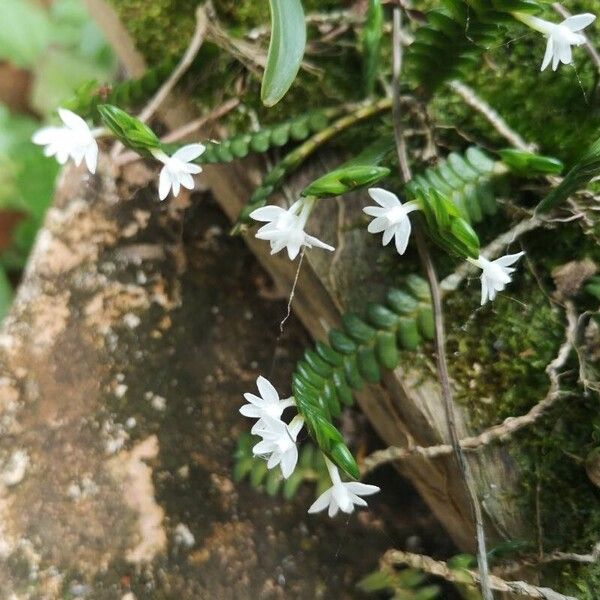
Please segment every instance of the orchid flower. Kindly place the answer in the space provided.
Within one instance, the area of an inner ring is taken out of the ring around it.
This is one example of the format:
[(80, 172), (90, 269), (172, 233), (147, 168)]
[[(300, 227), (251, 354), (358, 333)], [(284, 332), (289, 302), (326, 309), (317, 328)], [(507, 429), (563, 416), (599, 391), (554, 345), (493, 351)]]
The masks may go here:
[(481, 305), (483, 306), (488, 300), (493, 301), (499, 291), (503, 291), (508, 283), (512, 280), (511, 274), (516, 270), (509, 265), (512, 265), (524, 255), (524, 251), (518, 253), (504, 256), (492, 261), (487, 260), (486, 258), (480, 255), (477, 259), (467, 259), (474, 265), (482, 269), (481, 280), (482, 287), (481, 294)]
[(278, 392), (274, 387), (266, 378), (259, 376), (256, 381), (260, 396), (257, 396), (251, 393), (245, 393), (244, 398), (249, 402), (240, 408), (240, 413), (246, 417), (258, 419), (250, 432), (257, 435), (265, 426), (268, 419), (278, 420), (286, 408), (295, 405), (295, 400), (291, 398), (280, 400)]
[(181, 186), (192, 191), (194, 187), (194, 181), (192, 176), (201, 172), (202, 168), (198, 165), (191, 162), (203, 154), (206, 149), (203, 144), (189, 144), (177, 150), (172, 156), (168, 156), (163, 150), (157, 149), (152, 150), (152, 155), (164, 165), (160, 172), (159, 181), (159, 196), (160, 200), (164, 200), (168, 195), (171, 189), (174, 196), (178, 197)]

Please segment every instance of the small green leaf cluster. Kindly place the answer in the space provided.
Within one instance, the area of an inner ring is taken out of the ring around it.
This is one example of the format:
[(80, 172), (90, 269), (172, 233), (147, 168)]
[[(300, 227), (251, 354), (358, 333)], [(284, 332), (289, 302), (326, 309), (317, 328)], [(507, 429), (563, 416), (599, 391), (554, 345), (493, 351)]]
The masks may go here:
[(404, 290), (393, 289), (388, 292), (385, 304), (372, 303), (368, 305), (364, 319), (353, 313), (347, 313), (342, 318), (342, 330), (332, 329), (329, 333), (329, 345), (318, 341), (314, 350), (307, 350), (297, 365), (292, 380), (292, 387), (298, 411), (304, 418), (308, 430), (321, 450), (339, 467), (351, 477), (358, 478), (359, 472), (358, 467), (341, 434), (333, 424), (333, 419), (339, 416), (344, 405), (353, 405), (353, 391), (361, 389), (366, 382), (378, 383), (382, 376), (381, 368), (393, 369), (400, 363), (400, 350), (415, 350), (422, 342), (433, 338), (434, 328), (428, 284), (421, 278), (413, 274), (407, 278)]
[(104, 123), (111, 131), (119, 141), (129, 148), (143, 155), (149, 155), (153, 149), (157, 149), (160, 145), (160, 141), (152, 129), (138, 119), (113, 105), (104, 104), (98, 106), (98, 110)]
[(176, 62), (171, 56), (155, 67), (145, 71), (143, 75), (136, 79), (130, 79), (113, 85), (105, 89), (95, 80), (88, 81), (79, 87), (72, 98), (62, 106), (80, 115), (84, 119), (93, 117), (99, 104), (106, 103), (118, 106), (122, 108), (129, 107), (142, 103), (156, 91), (172, 71)]
[(432, 188), (452, 201), (464, 219), (470, 223), (479, 223), (486, 216), (491, 216), (496, 213), (497, 207), (492, 184), (492, 179), (498, 170), (498, 163), (478, 148), (473, 146), (467, 149), (464, 155), (452, 152), (445, 160), (440, 162), (436, 167), (430, 168), (415, 177), (408, 185), (406, 191), (410, 197), (416, 199)]
[(316, 495), (323, 493), (331, 484), (322, 453), (318, 451), (312, 443), (308, 442), (300, 448), (298, 463), (293, 473), (287, 480), (283, 478), (280, 469), (268, 470), (266, 460), (253, 455), (252, 448), (261, 438), (245, 432), (239, 437), (234, 456), (234, 465), (233, 474), (234, 480), (238, 482), (246, 478), (254, 488), (263, 490), (272, 497), (281, 493), (285, 499), (290, 499), (295, 496), (303, 483), (316, 483)]
[(443, 7), (427, 13), (427, 23), (417, 29), (414, 42), (409, 48), (407, 54), (407, 64), (410, 71), (429, 94), (433, 93), (446, 81), (461, 77), (464, 73), (477, 67), (480, 54), (497, 44), (507, 25), (514, 21), (510, 13), (518, 11), (524, 13), (534, 12), (542, 6), (544, 0), (443, 0)]
[(413, 569), (405, 569), (393, 572), (385, 571), (376, 571), (366, 576), (358, 582), (357, 587), (362, 591), (368, 593), (390, 592), (392, 600), (433, 600), (440, 597), (440, 586), (426, 583), (427, 575), (421, 571)]

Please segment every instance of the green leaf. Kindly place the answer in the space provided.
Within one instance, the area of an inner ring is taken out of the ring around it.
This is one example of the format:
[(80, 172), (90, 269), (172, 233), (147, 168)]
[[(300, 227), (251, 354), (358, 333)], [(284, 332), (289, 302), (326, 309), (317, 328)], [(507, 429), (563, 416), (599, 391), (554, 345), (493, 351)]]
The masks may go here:
[(292, 84), (298, 72), (303, 58), (306, 41), (306, 27), (304, 13), (301, 0), (270, 0), (271, 18), (272, 29), (266, 68), (263, 76), (261, 92), (261, 98), (264, 104), (269, 107), (273, 106), (280, 101)]
[(562, 171), (565, 165), (560, 160), (553, 157), (544, 156), (533, 153), (515, 149), (504, 149), (497, 152), (501, 157), (503, 162), (514, 172), (527, 176), (531, 176), (541, 174), (548, 174), (559, 175)]
[(50, 38), (50, 24), (46, 13), (41, 7), (27, 0), (1, 0), (0, 5), (0, 21), (3, 25), (0, 29), (0, 59), (5, 59), (17, 66), (26, 68), (31, 67), (42, 54)]
[(363, 76), (363, 81), (366, 95), (372, 95), (374, 91), (375, 85), (377, 79), (380, 56), (381, 41), (382, 39), (384, 18), (381, 0), (369, 0), (369, 5), (365, 25), (362, 34)]
[(561, 183), (545, 198), (540, 203), (535, 210), (537, 214), (543, 213), (555, 207), (568, 199), (570, 195), (582, 188), (600, 173), (600, 137), (587, 150), (567, 174)]
[(138, 152), (149, 154), (151, 150), (159, 148), (161, 144), (159, 139), (149, 127), (136, 118), (115, 106), (108, 104), (98, 105), (98, 110), (104, 123), (124, 145)]
[(373, 184), (389, 175), (391, 171), (387, 168), (368, 165), (356, 165), (358, 166), (342, 167), (330, 172), (314, 181), (301, 192), (301, 196), (311, 196), (321, 198), (340, 196)]

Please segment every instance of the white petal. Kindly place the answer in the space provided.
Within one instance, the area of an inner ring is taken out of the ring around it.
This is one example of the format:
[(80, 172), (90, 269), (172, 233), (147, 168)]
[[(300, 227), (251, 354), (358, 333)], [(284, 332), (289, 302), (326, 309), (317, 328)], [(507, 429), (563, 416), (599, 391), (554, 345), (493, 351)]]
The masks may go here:
[(295, 240), (288, 240), (286, 244), (289, 259), (293, 261), (296, 258), (300, 251), (301, 243)]
[(582, 14), (570, 16), (561, 23), (569, 29), (574, 32), (579, 31), (583, 29), (592, 23), (596, 18), (595, 14), (587, 13)]
[(388, 220), (385, 216), (381, 216), (372, 220), (368, 225), (367, 230), (369, 233), (376, 234), (381, 232), (388, 228), (389, 224)]
[(89, 132), (89, 128), (86, 122), (80, 116), (69, 110), (61, 108), (59, 108), (58, 111), (60, 117), (64, 124), (71, 129)]
[(350, 494), (350, 498), (353, 504), (357, 506), (361, 506), (364, 507), (368, 506), (367, 502), (356, 494)]
[(269, 458), (267, 463), (267, 467), (268, 469), (272, 469), (273, 468), (279, 464), (281, 460), (281, 456), (277, 453), (273, 453)]
[(402, 204), (401, 203), (397, 196), (391, 192), (381, 188), (370, 188), (368, 192), (372, 199), (382, 206), (386, 208), (392, 208)]
[(259, 396), (257, 396), (251, 393), (244, 393), (243, 396), (248, 402), (262, 408), (266, 407), (268, 405), (268, 401)]
[(397, 251), (401, 256), (405, 253), (409, 240), (411, 232), (411, 224), (408, 218), (400, 222), (395, 234), (395, 243)]
[(273, 403), (279, 402), (279, 395), (277, 391), (271, 383), (263, 376), (259, 376), (256, 381), (257, 387), (259, 391), (262, 398), (266, 401)]
[(93, 145), (91, 143), (85, 154), (85, 159), (87, 167), (90, 173), (95, 174), (96, 170), (97, 163), (98, 157), (98, 148), (97, 144), (94, 139)]
[(332, 487), (328, 489), (316, 499), (316, 500), (310, 507), (307, 512), (311, 514), (322, 511), (329, 506), (332, 491)]
[(263, 222), (267, 222), (277, 220), (285, 211), (280, 207), (272, 205), (268, 205), (254, 210), (250, 215), (252, 219)]
[(288, 427), (290, 435), (294, 441), (296, 440), (298, 435), (302, 429), (305, 421), (301, 418), (296, 417), (292, 421)]
[(382, 240), (382, 245), (387, 245), (391, 240), (394, 237), (395, 229), (394, 227), (388, 227), (384, 232)]
[(194, 180), (192, 176), (190, 174), (186, 173), (181, 173), (180, 176), (180, 181), (182, 186), (190, 190), (194, 189)]
[(546, 49), (541, 68), (541, 71), (544, 71), (550, 63), (552, 59), (553, 55), (553, 41), (551, 36), (547, 42)]
[(263, 440), (256, 444), (253, 448), (253, 455), (263, 455), (272, 452), (273, 446), (271, 442)]
[(281, 459), (281, 469), (283, 477), (286, 479), (292, 474), (296, 466), (298, 458), (298, 450), (296, 444), (293, 447), (286, 451), (283, 455)]
[(185, 162), (189, 162), (199, 157), (206, 149), (203, 144), (189, 144), (177, 150), (172, 156), (172, 157)]
[(323, 242), (314, 236), (306, 235), (305, 240), (306, 244), (312, 247), (315, 247), (331, 251), (335, 251), (335, 248)]
[(363, 207), (363, 212), (369, 216), (378, 217), (384, 216), (388, 213), (388, 209), (378, 206), (369, 206), (364, 208)]
[(180, 185), (181, 187), (180, 181), (178, 177), (174, 177), (172, 173), (171, 177), (172, 183), (171, 187), (172, 187), (173, 196), (177, 198), (180, 192)]
[(554, 45), (552, 60), (552, 70), (555, 71), (557, 70), (559, 62), (560, 62), (560, 49), (556, 43)]
[(371, 495), (376, 493), (380, 491), (379, 487), (374, 485), (366, 484), (359, 482), (349, 482), (344, 484), (351, 493), (362, 496)]
[(46, 145), (56, 141), (61, 134), (63, 130), (55, 127), (45, 127), (35, 132), (32, 137), (32, 141), (36, 144), (41, 145)]
[(182, 172), (187, 173), (194, 174), (198, 174), (202, 172), (202, 166), (191, 163), (184, 163), (181, 168)]
[(488, 297), (488, 291), (487, 280), (486, 278), (482, 276), (481, 279), (481, 301), (480, 303), (482, 307), (487, 301)]
[(339, 507), (333, 495), (331, 496), (328, 512), (328, 516), (332, 518), (335, 517), (339, 509)]
[(526, 253), (522, 251), (514, 254), (506, 255), (495, 260), (494, 263), (495, 263), (503, 267), (507, 267), (513, 264), (523, 256)]
[(171, 185), (171, 179), (166, 167), (163, 167), (160, 172), (159, 181), (159, 199), (164, 200), (168, 196)]
[(567, 43), (558, 45), (560, 61), (564, 64), (571, 64), (572, 60), (572, 52), (571, 45)]
[(259, 418), (262, 416), (262, 412), (260, 408), (251, 404), (247, 404), (240, 407), (239, 412), (244, 416), (250, 418)]

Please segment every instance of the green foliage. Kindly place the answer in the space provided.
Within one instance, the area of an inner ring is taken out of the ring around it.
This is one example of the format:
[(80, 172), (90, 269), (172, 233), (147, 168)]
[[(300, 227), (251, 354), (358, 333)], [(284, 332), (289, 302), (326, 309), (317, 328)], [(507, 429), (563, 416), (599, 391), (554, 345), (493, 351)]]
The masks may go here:
[(329, 333), (329, 345), (318, 341), (314, 350), (307, 350), (297, 365), (292, 380), (292, 387), (298, 411), (304, 417), (306, 426), (321, 450), (347, 474), (355, 478), (359, 476), (358, 468), (340, 433), (333, 424), (332, 420), (340, 415), (342, 406), (353, 404), (353, 390), (361, 390), (365, 381), (376, 384), (381, 378), (381, 368), (393, 369), (400, 363), (400, 350), (415, 350), (422, 342), (433, 338), (434, 329), (428, 284), (418, 276), (408, 276), (404, 292), (395, 288), (388, 292), (385, 305), (373, 303), (368, 305), (365, 320), (352, 312), (342, 316), (343, 330), (332, 329)]
[(107, 79), (112, 77), (115, 66), (115, 62), (97, 27), (91, 23), (83, 5), (79, 0), (55, 0), (47, 9), (32, 0), (3, 0), (0, 4), (0, 22), (5, 24), (0, 33), (0, 58), (32, 72), (33, 80), (30, 105), (42, 114), (49, 114), (82, 83), (93, 78)]
[(355, 157), (309, 184), (301, 193), (302, 196), (325, 197), (332, 197), (342, 195), (373, 184), (389, 175), (391, 171), (386, 167), (378, 166), (394, 148), (394, 143), (390, 135), (390, 139), (381, 138), (366, 148)]
[(497, 151), (501, 157), (504, 164), (514, 172), (524, 176), (549, 175), (560, 175), (564, 167), (562, 161), (552, 157), (542, 156), (535, 153), (514, 149), (505, 149)]
[(160, 148), (160, 141), (150, 128), (139, 120), (113, 105), (103, 104), (97, 107), (103, 122), (121, 142), (127, 147), (135, 151), (145, 155), (150, 155), (152, 149)]
[(315, 483), (317, 496), (326, 490), (331, 484), (327, 469), (322, 454), (309, 442), (304, 444), (300, 450), (297, 466), (291, 476), (286, 481), (282, 476), (280, 468), (268, 469), (266, 461), (253, 455), (252, 450), (253, 446), (260, 441), (260, 438), (246, 432), (240, 436), (234, 455), (234, 463), (233, 476), (235, 481), (240, 481), (247, 478), (254, 489), (265, 490), (271, 497), (281, 493), (286, 500), (294, 498), (303, 483)]
[(549, 193), (540, 203), (536, 209), (537, 214), (546, 212), (567, 200), (569, 196), (586, 185), (596, 176), (600, 173), (600, 137), (591, 145), (567, 174), (560, 184)]
[(263, 77), (261, 91), (261, 98), (265, 106), (271, 107), (281, 100), (292, 84), (297, 74), (301, 64), (306, 43), (306, 24), (301, 0), (270, 0), (271, 18), (271, 36), (265, 71)]
[(341, 167), (324, 175), (313, 182), (301, 192), (301, 196), (310, 196), (319, 198), (334, 197), (339, 196), (372, 185), (378, 181), (390, 175), (391, 171), (389, 168), (369, 165), (355, 165), (353, 166)]
[(464, 155), (452, 153), (435, 167), (415, 176), (406, 189), (408, 195), (415, 199), (426, 193), (429, 189), (433, 188), (451, 200), (458, 209), (462, 217), (470, 223), (478, 223), (486, 216), (495, 215), (497, 207), (492, 184), (493, 179), (498, 173), (499, 165), (477, 147), (469, 147)]
[(31, 144), (31, 136), (40, 124), (28, 117), (14, 114), (0, 104), (0, 210), (23, 212), (24, 217), (13, 230), (11, 245), (0, 255), (0, 262), (9, 270), (21, 268), (24, 264), (46, 210), (52, 198), (55, 177), (58, 171), (58, 166), (55, 161), (49, 160), (44, 156), (40, 148)]
[(392, 594), (392, 600), (432, 600), (440, 597), (440, 587), (436, 585), (426, 584), (427, 575), (420, 571), (412, 569), (404, 569), (393, 573), (380, 571), (376, 571), (363, 578), (356, 586), (362, 591), (368, 593), (388, 592)]
[(76, 113), (84, 118), (94, 117), (98, 104), (103, 103), (117, 105), (121, 108), (127, 108), (141, 103), (154, 93), (168, 76), (175, 66), (177, 61), (172, 58), (167, 58), (157, 66), (146, 71), (140, 78), (128, 80), (108, 87), (101, 86), (97, 80), (87, 81), (76, 90), (74, 95), (68, 102), (62, 103), (64, 107)]
[(436, 244), (447, 252), (460, 258), (479, 258), (480, 243), (477, 235), (471, 226), (462, 216), (455, 204), (446, 196), (432, 187), (427, 190), (417, 190), (416, 200), (419, 204), (427, 224), (426, 232)]
[(368, 96), (373, 94), (379, 70), (381, 47), (381, 43), (383, 35), (384, 14), (381, 0), (370, 0), (365, 23), (361, 36), (363, 68), (363, 82), (365, 94)]
[[(206, 150), (195, 162), (203, 164), (227, 162), (246, 157), (250, 152), (263, 153), (273, 148), (284, 146), (292, 141), (301, 141), (318, 131), (327, 126), (330, 119), (337, 113), (337, 109), (328, 109), (320, 111), (315, 111), (276, 125), (263, 128), (257, 131), (242, 134), (217, 142), (205, 142)], [(161, 146), (166, 152), (170, 153), (177, 149), (180, 145), (166, 144)], [(267, 185), (267, 178), (263, 182), (263, 186)]]
[[(250, 221), (250, 215), (255, 209), (265, 205), (269, 196), (273, 193), (287, 175), (300, 165), (305, 159), (325, 142), (349, 127), (361, 121), (369, 118), (382, 111), (390, 108), (389, 98), (375, 102), (370, 102), (360, 107), (349, 114), (343, 116), (326, 127), (316, 129), (314, 135), (287, 155), (266, 175), (261, 184), (253, 193), (247, 204), (240, 212), (238, 219), (238, 224), (233, 231), (239, 231), (242, 225)], [(376, 151), (381, 153), (381, 148)]]
[(464, 73), (477, 67), (480, 54), (497, 44), (506, 26), (514, 20), (510, 13), (515, 11), (530, 12), (537, 10), (542, 3), (534, 0), (491, 0), (483, 2), (479, 0), (444, 0), (442, 8), (433, 10), (427, 14), (427, 22), (416, 31), (414, 43), (407, 50), (407, 62), (411, 72), (428, 93), (432, 93), (448, 80), (461, 77)]

